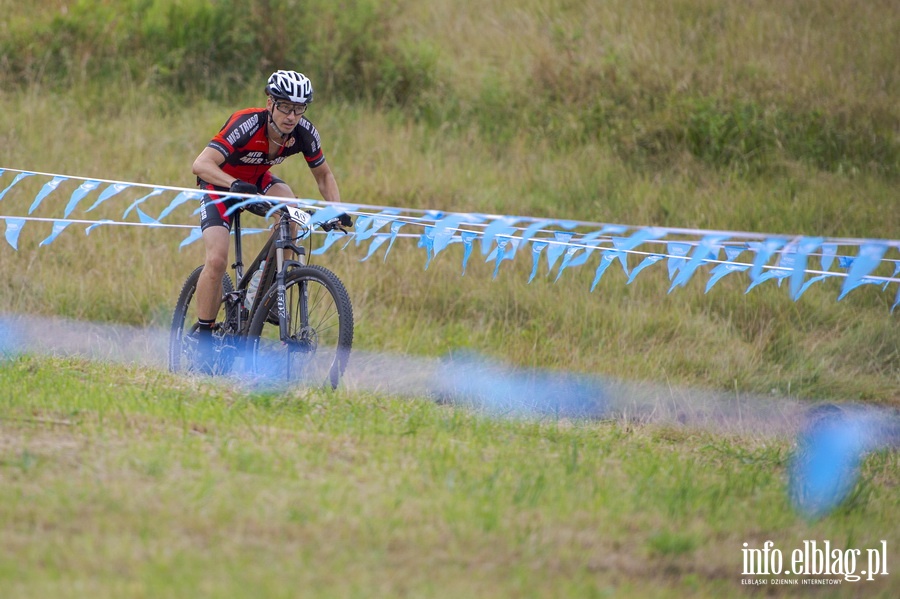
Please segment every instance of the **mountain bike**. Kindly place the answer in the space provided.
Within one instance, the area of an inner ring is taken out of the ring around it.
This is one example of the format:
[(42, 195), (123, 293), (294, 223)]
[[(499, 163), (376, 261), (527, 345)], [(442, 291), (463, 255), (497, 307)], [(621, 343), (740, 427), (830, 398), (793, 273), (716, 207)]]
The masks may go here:
[[(301, 241), (310, 240), (313, 227), (309, 213), (295, 206), (281, 205), (269, 212), (281, 214), (272, 234), (245, 272), (242, 260), (242, 234), (239, 210), (233, 214), (235, 261), (232, 265), (238, 283), (236, 287), (227, 271), (223, 278), (221, 319), (213, 330), (213, 357), (207, 356), (201, 369), (199, 342), (195, 334), (197, 327), (196, 309), (192, 302), (203, 266), (197, 267), (186, 279), (175, 306), (170, 333), (168, 353), (169, 371), (225, 375), (244, 367), (242, 372), (263, 378), (336, 388), (347, 366), (353, 338), (353, 315), (351, 301), (344, 285), (333, 272), (321, 266), (307, 264), (307, 252)], [(316, 225), (327, 231), (350, 224), (348, 216), (342, 216)]]

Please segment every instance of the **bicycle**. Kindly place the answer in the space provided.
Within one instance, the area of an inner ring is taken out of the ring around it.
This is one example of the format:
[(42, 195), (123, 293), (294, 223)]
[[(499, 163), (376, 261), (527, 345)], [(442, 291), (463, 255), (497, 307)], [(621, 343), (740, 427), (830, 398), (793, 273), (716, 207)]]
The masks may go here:
[[(191, 304), (203, 266), (197, 267), (186, 279), (175, 306), (169, 340), (168, 357), (169, 371), (179, 373), (212, 370), (206, 374), (223, 375), (231, 372), (236, 360), (243, 359), (248, 374), (291, 382), (313, 383), (335, 389), (347, 365), (353, 338), (353, 314), (349, 294), (337, 275), (322, 266), (307, 264), (307, 250), (301, 243), (306, 238), (311, 246), (311, 214), (297, 207), (283, 204), (270, 210), (281, 215), (271, 235), (245, 273), (242, 260), (242, 234), (239, 210), (233, 214), (235, 261), (232, 265), (238, 283), (236, 287), (227, 271), (221, 284), (224, 319), (213, 330), (213, 360), (199, 367), (200, 349), (197, 339), (193, 334), (197, 327), (196, 311)], [(343, 215), (317, 225), (326, 231), (351, 225), (348, 215)], [(261, 269), (258, 289), (253, 294), (251, 286), (255, 273)], [(297, 259), (287, 259), (286, 250), (292, 250)], [(291, 230), (291, 222), (296, 226), (296, 236)]]

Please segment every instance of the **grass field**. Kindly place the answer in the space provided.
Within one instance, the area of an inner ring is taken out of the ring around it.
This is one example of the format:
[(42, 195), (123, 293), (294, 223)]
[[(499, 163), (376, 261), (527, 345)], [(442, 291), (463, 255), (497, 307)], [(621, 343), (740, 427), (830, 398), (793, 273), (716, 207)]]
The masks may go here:
[[(810, 522), (795, 514), (787, 503), (784, 478), (791, 440), (766, 436), (731, 436), (676, 426), (647, 426), (625, 420), (591, 422), (496, 418), (428, 401), (362, 393), (242, 393), (214, 381), (188, 380), (145, 368), (113, 366), (72, 359), (22, 358), (0, 365), (0, 426), (2, 430), (0, 579), (4, 597), (233, 597), (237, 596), (594, 597), (717, 597), (741, 595), (742, 543), (757, 547), (770, 538), (783, 548), (802, 547), (803, 539), (828, 539), (840, 547), (876, 547), (881, 539), (895, 540), (897, 453), (876, 453), (866, 461), (864, 483), (849, 503), (827, 518)], [(898, 589), (891, 576), (876, 581), (844, 582), (827, 596), (889, 596)]]
[[(73, 226), (47, 247), (50, 223), (27, 223), (15, 252), (0, 238), (0, 329), (5, 313), (46, 320), (48, 349), (13, 356), (0, 330), (0, 389), (0, 597), (710, 597), (811, 594), (844, 597), (897, 597), (898, 453), (884, 449), (870, 453), (848, 501), (823, 518), (806, 519), (790, 506), (786, 481), (797, 428), (790, 411), (824, 400), (900, 407), (900, 326), (890, 310), (897, 290), (865, 285), (838, 303), (839, 285), (824, 281), (795, 302), (773, 282), (746, 293), (747, 277), (733, 274), (706, 294), (700, 277), (670, 294), (665, 268), (649, 269), (631, 284), (612, 268), (592, 294), (590, 266), (527, 284), (531, 263), (521, 255), (492, 279), (493, 265), (473, 259), (462, 278), (459, 246), (449, 248), (425, 270), (425, 253), (402, 240), (386, 260), (361, 261), (364, 247), (331, 251), (316, 262), (337, 271), (352, 297), (357, 328), (347, 386), (334, 393), (264, 390), (164, 373), (162, 355), (53, 356), (55, 319), (157, 333), (166, 326), (183, 279), (203, 259), (200, 243), (178, 251), (184, 231)], [(346, 201), (402, 207), (793, 235), (898, 238), (900, 21), (896, 2), (764, 2), (744, 3), (562, 0), (458, 2), (133, 0), (110, 2), (0, 0), (0, 167), (192, 188), (191, 161), (233, 110), (262, 103), (262, 78), (273, 68), (296, 67), (313, 77), (317, 96), (309, 112)], [(663, 389), (651, 417), (619, 412), (601, 420), (507, 415), (472, 405), (450, 405), (366, 379), (364, 355), (390, 355), (410, 373), (451, 352), (471, 352), (506, 364)], [(811, 540), (845, 549), (887, 546), (890, 575), (821, 589), (742, 585), (743, 543), (758, 549), (768, 539), (787, 554)], [(676, 397), (687, 414), (707, 398), (750, 405), (754, 418), (694, 419), (667, 405)], [(2, 198), (0, 215), (25, 215), (42, 183), (35, 176)], [(300, 196), (315, 197), (314, 183), (301, 160), (276, 168)], [(88, 216), (118, 219), (137, 192), (132, 189)], [(59, 218), (71, 186), (49, 197), (33, 216)], [(170, 221), (195, 225), (194, 206), (183, 206)], [(168, 198), (145, 204), (156, 215)]]

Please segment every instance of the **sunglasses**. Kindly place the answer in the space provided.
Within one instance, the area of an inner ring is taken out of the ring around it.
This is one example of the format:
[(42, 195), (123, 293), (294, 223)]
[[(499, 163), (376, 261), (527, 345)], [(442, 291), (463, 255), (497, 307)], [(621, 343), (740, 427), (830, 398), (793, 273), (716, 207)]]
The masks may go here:
[(277, 110), (282, 113), (286, 115), (293, 113), (297, 116), (302, 116), (306, 112), (307, 108), (307, 104), (292, 104), (280, 102), (276, 102), (274, 105)]

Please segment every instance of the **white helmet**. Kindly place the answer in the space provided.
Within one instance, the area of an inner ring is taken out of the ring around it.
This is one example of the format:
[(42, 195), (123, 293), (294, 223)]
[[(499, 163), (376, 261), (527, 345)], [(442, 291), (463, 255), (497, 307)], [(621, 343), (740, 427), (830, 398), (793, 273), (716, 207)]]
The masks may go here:
[(285, 70), (278, 70), (269, 77), (265, 90), (267, 94), (278, 100), (283, 100), (301, 104), (307, 104), (313, 101), (313, 89), (310, 80), (304, 75), (295, 71)]

